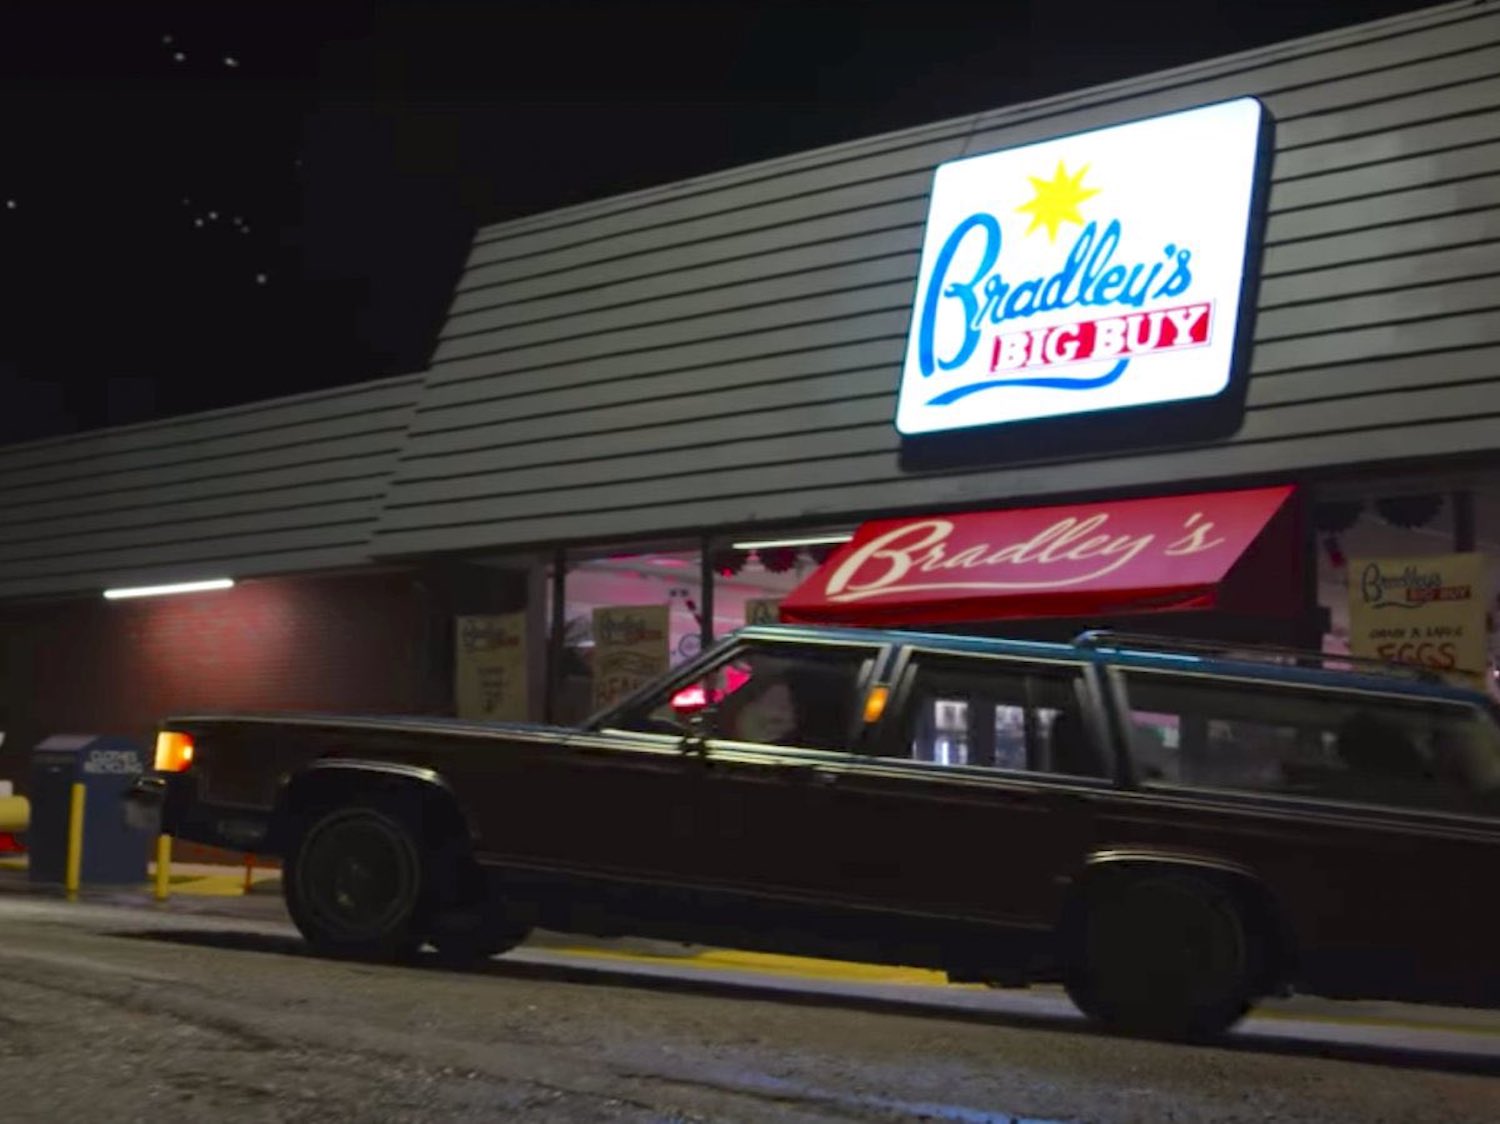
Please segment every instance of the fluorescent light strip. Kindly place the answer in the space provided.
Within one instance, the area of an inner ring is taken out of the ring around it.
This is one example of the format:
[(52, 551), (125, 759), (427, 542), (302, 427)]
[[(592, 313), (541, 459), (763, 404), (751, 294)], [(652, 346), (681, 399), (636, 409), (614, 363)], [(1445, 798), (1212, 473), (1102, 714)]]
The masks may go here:
[(737, 542), (732, 544), (733, 549), (742, 550), (752, 550), (790, 547), (843, 544), (854, 538), (852, 534), (844, 534), (761, 541)]
[(111, 589), (104, 592), (104, 597), (109, 600), (119, 600), (231, 589), (235, 583), (231, 578), (217, 579), (152, 586)]

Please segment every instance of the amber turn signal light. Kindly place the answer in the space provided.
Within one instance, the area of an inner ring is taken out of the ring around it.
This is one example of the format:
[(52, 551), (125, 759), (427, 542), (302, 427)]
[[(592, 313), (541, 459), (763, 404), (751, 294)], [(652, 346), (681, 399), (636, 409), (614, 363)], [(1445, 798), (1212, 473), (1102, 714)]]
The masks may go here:
[(154, 768), (160, 772), (180, 772), (186, 770), (192, 763), (194, 756), (194, 741), (190, 734), (172, 731), (163, 731), (158, 733), (156, 741)]
[(884, 712), (888, 698), (888, 688), (882, 685), (878, 685), (871, 688), (865, 700), (864, 713), (864, 722), (871, 725), (879, 720)]

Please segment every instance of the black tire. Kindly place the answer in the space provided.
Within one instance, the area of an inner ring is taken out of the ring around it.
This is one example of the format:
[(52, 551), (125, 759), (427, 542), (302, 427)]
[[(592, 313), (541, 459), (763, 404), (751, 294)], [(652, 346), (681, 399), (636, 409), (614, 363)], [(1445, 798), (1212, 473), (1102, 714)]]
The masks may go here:
[(1261, 943), (1235, 893), (1209, 878), (1172, 872), (1111, 876), (1090, 889), (1073, 919), (1067, 939), (1066, 989), (1073, 1002), (1089, 1017), (1122, 1032), (1173, 1038), (1201, 1038), (1223, 1033), (1249, 1010), (1260, 973)]
[(507, 952), (519, 945), (529, 936), (530, 928), (475, 914), (469, 914), (458, 917), (449, 917), (436, 927), (429, 938), (441, 962), (448, 967), (465, 968)]
[(427, 913), (428, 865), (424, 850), (412, 828), (399, 816), (376, 806), (348, 805), (316, 815), (300, 834), (283, 868), (283, 891), (288, 910), (305, 939), (319, 954), (349, 958), (391, 960), (409, 957), (421, 946)]
[(531, 928), (511, 916), (505, 908), (504, 897), (490, 877), (473, 859), (466, 844), (457, 837), (450, 837), (446, 845), (438, 847), (433, 856), (435, 877), (433, 897), (442, 903), (433, 913), (426, 937), (437, 952), (439, 960), (447, 966), (462, 968), (509, 951), (527, 938)]

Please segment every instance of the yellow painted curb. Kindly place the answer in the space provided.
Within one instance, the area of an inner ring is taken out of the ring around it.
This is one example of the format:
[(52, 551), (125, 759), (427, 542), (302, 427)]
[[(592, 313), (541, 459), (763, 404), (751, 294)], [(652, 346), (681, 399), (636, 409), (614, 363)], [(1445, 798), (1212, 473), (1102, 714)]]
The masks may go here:
[(887, 982), (945, 987), (949, 982), (946, 974), (940, 971), (858, 963), (729, 950), (712, 950), (697, 958), (707, 966), (744, 969), (790, 975), (871, 982)]
[(1251, 1019), (1263, 1018), (1279, 1021), (1291, 1021), (1321, 1023), (1357, 1027), (1375, 1027), (1404, 1030), (1431, 1031), (1492, 1036), (1500, 1035), (1500, 1027), (1486, 1027), (1480, 1025), (1385, 1019), (1367, 1015), (1344, 1015), (1325, 1013), (1301, 1013), (1291, 1010), (1256, 1008), (1249, 1014)]
[(984, 985), (952, 985), (944, 972), (923, 969), (894, 967), (732, 950), (708, 950), (688, 956), (665, 956), (582, 947), (570, 947), (557, 950), (563, 953), (602, 959), (689, 967), (707, 970), (735, 969), (770, 975), (790, 976), (809, 979), (832, 979), (872, 983), (980, 988)]
[(171, 892), (196, 896), (210, 896), (237, 897), (244, 896), (243, 878), (228, 876), (210, 876), (172, 875), (169, 880)]
[[(235, 897), (245, 896), (245, 881), (242, 873), (217, 875), (189, 874), (171, 874), (169, 878), (170, 892), (196, 896)], [(279, 872), (269, 871), (252, 878), (252, 887), (280, 877)]]
[[(688, 956), (677, 957), (587, 948), (564, 948), (562, 952), (601, 959), (653, 963), (703, 969), (738, 969), (768, 975), (918, 986), (935, 986), (966, 990), (990, 990), (983, 984), (951, 984), (944, 972), (730, 950), (709, 950)], [(1301, 1012), (1260, 1007), (1252, 1012), (1251, 1017), (1287, 1022), (1295, 1021), (1422, 1031), (1434, 1031), (1492, 1036), (1500, 1035), (1500, 1028), (1436, 1021), (1432, 1022), (1384, 1019), (1372, 1016)]]
[[(245, 896), (243, 873), (215, 875), (172, 873), (168, 876), (171, 892), (194, 896), (232, 897)], [(30, 867), (26, 855), (0, 859), (0, 871), (26, 872)], [(252, 882), (253, 887), (280, 877), (279, 870), (258, 871)], [(155, 868), (151, 863), (148, 867), (148, 878), (153, 877)], [(149, 882), (144, 886), (148, 890), (152, 888)]]

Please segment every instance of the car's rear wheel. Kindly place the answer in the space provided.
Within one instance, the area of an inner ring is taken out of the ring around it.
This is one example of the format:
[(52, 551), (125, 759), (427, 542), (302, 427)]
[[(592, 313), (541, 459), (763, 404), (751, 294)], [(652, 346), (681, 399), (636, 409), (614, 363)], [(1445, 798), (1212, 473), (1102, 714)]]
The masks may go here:
[(1235, 893), (1209, 878), (1171, 872), (1108, 876), (1095, 885), (1085, 897), (1068, 934), (1067, 993), (1086, 1015), (1118, 1030), (1167, 1037), (1203, 1037), (1223, 1032), (1249, 1010), (1258, 969), (1260, 941)]
[(283, 871), (284, 896), (294, 922), (313, 948), (324, 955), (392, 960), (413, 953), (420, 945), (424, 930), (426, 867), (423, 849), (411, 827), (394, 813), (374, 806), (354, 805), (332, 809), (312, 819), (294, 846)]

